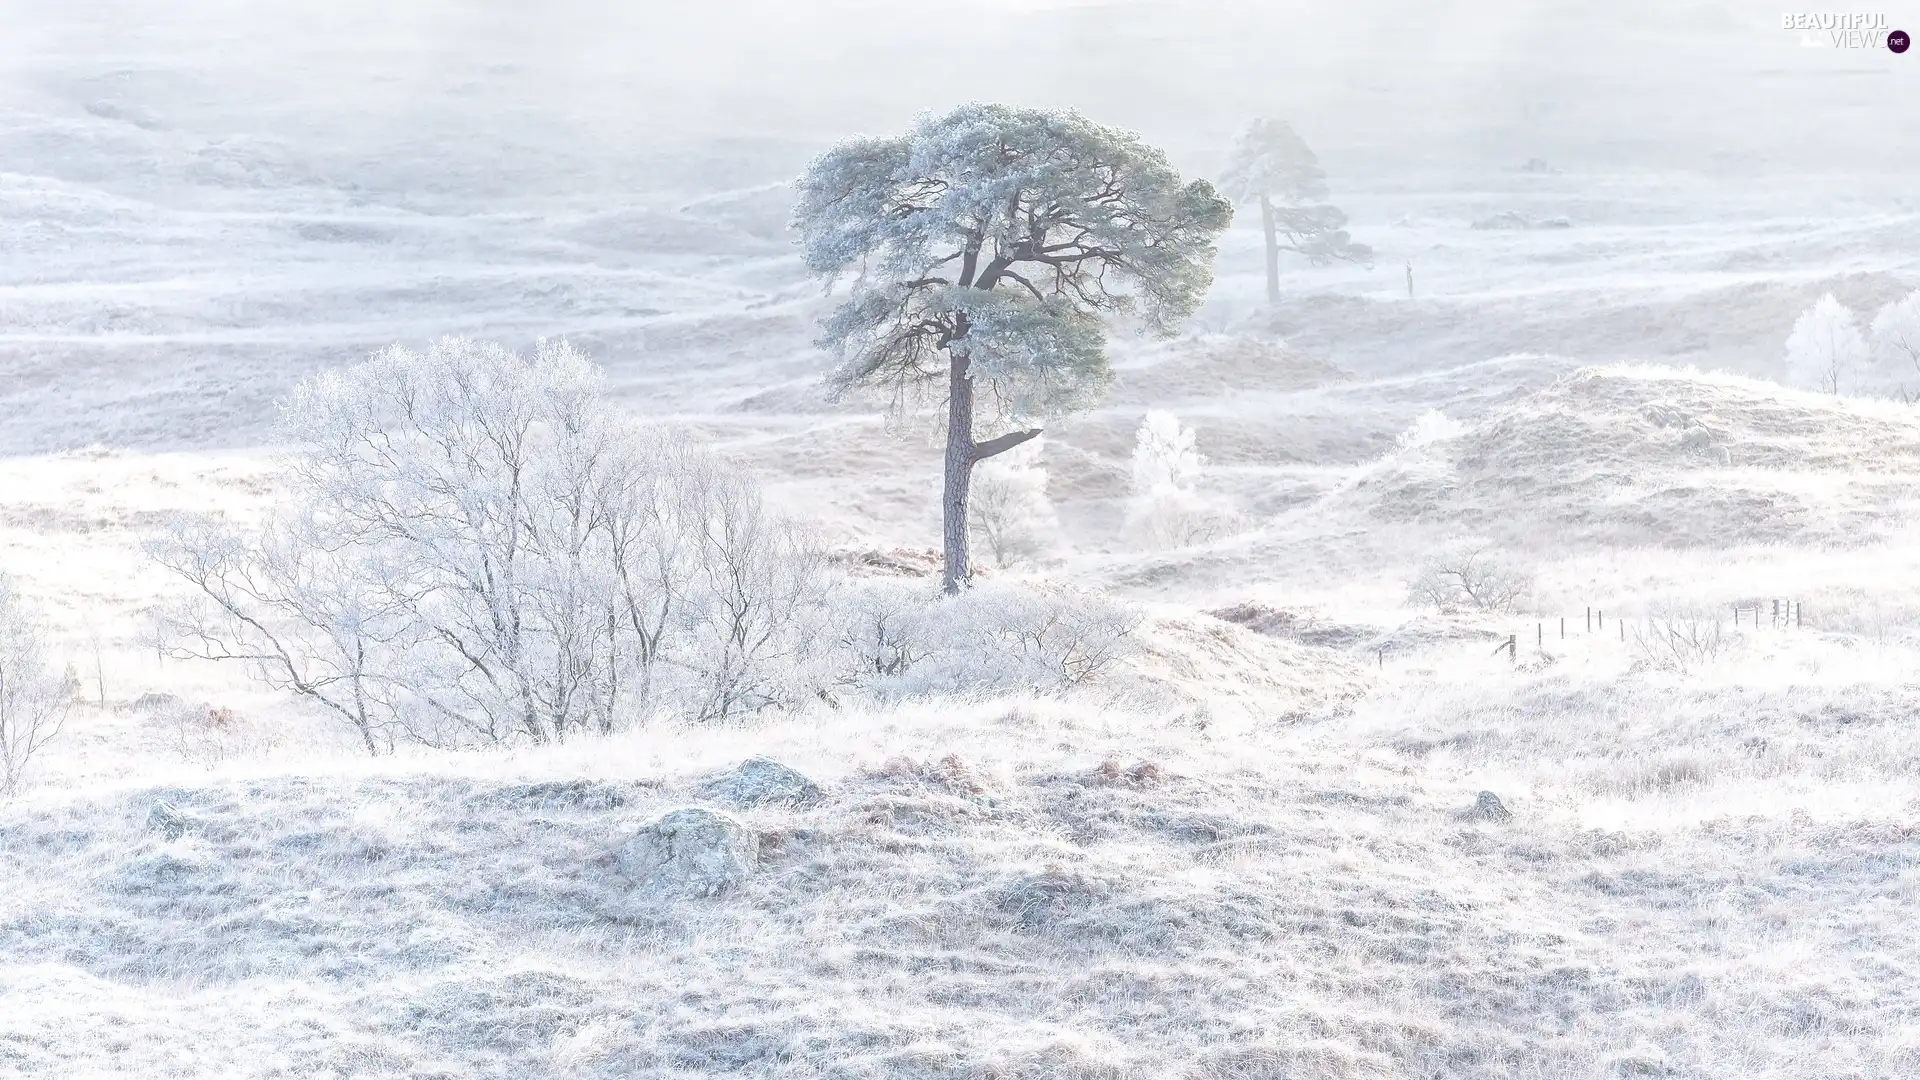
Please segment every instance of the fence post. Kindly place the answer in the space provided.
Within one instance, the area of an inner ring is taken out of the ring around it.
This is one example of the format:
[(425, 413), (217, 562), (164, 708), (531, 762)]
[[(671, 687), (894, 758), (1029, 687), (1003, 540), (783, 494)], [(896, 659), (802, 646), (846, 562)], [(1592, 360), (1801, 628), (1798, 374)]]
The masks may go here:
[(1600, 611), (1596, 613), (1596, 622), (1597, 628), (1603, 631), (1604, 629), (1604, 611)]
[(1537, 623), (1537, 635), (1536, 646), (1537, 650), (1543, 650), (1544, 632), (1544, 623)]
[(1616, 619), (1619, 629), (1620, 640), (1624, 642), (1625, 635), (1624, 620), (1620, 619)]
[(1777, 598), (1772, 601), (1772, 621), (1774, 628), (1778, 629), (1780, 613), (1780, 602)]
[(1565, 617), (1561, 617), (1559, 621), (1560, 625), (1560, 637), (1563, 641), (1566, 637), (1565, 622), (1566, 622)]
[(1593, 629), (1592, 620), (1592, 607), (1586, 608), (1586, 632), (1591, 633)]
[(1794, 604), (1795, 616), (1794, 620), (1796, 628), (1803, 626), (1802, 618), (1803, 614), (1803, 603), (1795, 600)]

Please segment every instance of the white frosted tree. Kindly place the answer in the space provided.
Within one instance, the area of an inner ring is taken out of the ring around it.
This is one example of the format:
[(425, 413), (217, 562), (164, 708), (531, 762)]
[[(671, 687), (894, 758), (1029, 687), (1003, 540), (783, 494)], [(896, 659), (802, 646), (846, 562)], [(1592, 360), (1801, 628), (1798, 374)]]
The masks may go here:
[(1785, 346), (1789, 382), (1794, 386), (1836, 395), (1854, 388), (1869, 358), (1867, 343), (1857, 327), (1853, 313), (1829, 293), (1823, 296), (1796, 320)]
[(17, 792), (33, 759), (59, 734), (67, 715), (70, 697), (64, 681), (52, 673), (46, 662), (44, 636), (38, 613), (21, 594), (9, 577), (0, 574), (0, 797)]
[(1172, 413), (1162, 410), (1149, 410), (1136, 433), (1136, 444), (1132, 459), (1132, 483), (1136, 494), (1162, 490), (1192, 491), (1207, 460), (1197, 451), (1197, 438), (1192, 428), (1182, 425)]
[(1057, 513), (1047, 493), (1047, 473), (1041, 461), (1043, 437), (1038, 437), (979, 466), (973, 482), (969, 506), (974, 537), (983, 544), (997, 566), (1004, 567), (1041, 556), (1057, 541), (1060, 529)]
[(1428, 409), (1417, 417), (1411, 427), (1396, 437), (1396, 449), (1403, 451), (1425, 446), (1458, 436), (1465, 431), (1465, 426), (1436, 409)]
[[(1038, 436), (1042, 421), (1089, 404), (1109, 382), (1103, 323), (1108, 316), (1133, 315), (1147, 330), (1170, 334), (1200, 303), (1210, 283), (1215, 236), (1231, 221), (1231, 206), (1204, 181), (1183, 182), (1162, 153), (1131, 133), (1093, 123), (1077, 113), (969, 103), (941, 116), (925, 115), (903, 136), (849, 139), (818, 157), (800, 180), (794, 219), (808, 269), (827, 282), (849, 281), (847, 298), (825, 319), (820, 343), (839, 359), (829, 382), (838, 393), (864, 386), (886, 390), (900, 409), (944, 402), (946, 438), (942, 501), (945, 592), (958, 592), (969, 579), (969, 495), (974, 466)], [(980, 428), (1005, 429), (983, 440)]]
[(1875, 363), (1882, 380), (1892, 386), (1898, 386), (1901, 397), (1911, 401), (1914, 395), (1904, 389), (1910, 381), (1920, 377), (1920, 290), (1916, 290), (1899, 300), (1891, 302), (1880, 309), (1871, 323), (1872, 341)]
[(1370, 265), (1373, 253), (1368, 245), (1353, 242), (1346, 230), (1346, 214), (1325, 201), (1329, 194), (1326, 175), (1315, 154), (1286, 121), (1258, 117), (1234, 140), (1221, 181), (1221, 190), (1237, 203), (1259, 205), (1265, 242), (1268, 301), (1277, 305), (1279, 298), (1279, 257), (1282, 250), (1298, 253), (1318, 267), (1342, 260)]
[(1197, 489), (1207, 460), (1197, 450), (1195, 433), (1167, 411), (1149, 410), (1138, 429), (1132, 460), (1132, 495), (1128, 504), (1127, 529), (1139, 545), (1153, 549), (1185, 546), (1214, 539), (1231, 527), (1234, 514), (1218, 500), (1206, 496)]
[(767, 511), (749, 480), (680, 440), (627, 426), (603, 395), (598, 369), (566, 344), (542, 344), (530, 355), (453, 337), (421, 353), (395, 347), (352, 369), (322, 374), (302, 384), (281, 412), (287, 498), (257, 530), (186, 518), (148, 542), (149, 553), (192, 587), (161, 619), (161, 645), (174, 658), (240, 662), (271, 687), (296, 694), (347, 723), (372, 754), (406, 741), (446, 746), (557, 742), (580, 732), (605, 732), (664, 710), (701, 720), (730, 718), (805, 692), (794, 675), (818, 618), (820, 558), (808, 538)]

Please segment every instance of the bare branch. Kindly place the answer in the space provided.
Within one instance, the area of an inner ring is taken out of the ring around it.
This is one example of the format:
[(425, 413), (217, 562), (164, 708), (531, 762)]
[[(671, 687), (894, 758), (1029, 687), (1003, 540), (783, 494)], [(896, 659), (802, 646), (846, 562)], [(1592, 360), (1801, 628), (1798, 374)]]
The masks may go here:
[(1030, 429), (1022, 431), (1011, 432), (977, 444), (973, 447), (972, 460), (978, 462), (986, 460), (1011, 449), (1043, 434), (1042, 429)]

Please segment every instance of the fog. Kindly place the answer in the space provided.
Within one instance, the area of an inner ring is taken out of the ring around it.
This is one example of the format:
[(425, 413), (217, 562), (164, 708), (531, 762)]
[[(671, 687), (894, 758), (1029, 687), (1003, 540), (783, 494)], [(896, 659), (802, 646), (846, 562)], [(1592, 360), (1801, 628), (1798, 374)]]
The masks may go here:
[[(1777, 3), (1560, 2), (1498, 5), (1468, 2), (1364, 4), (1198, 0), (1184, 3), (963, 0), (930, 8), (865, 0), (609, 4), (579, 1), (457, 3), (9, 3), (0, 9), (0, 56), (10, 114), (3, 147), (12, 170), (85, 171), (90, 160), (56, 138), (67, 126), (105, 115), (178, 138), (262, 138), (326, 175), (383, 187), (411, 160), (441, 182), (498, 193), (630, 183), (633, 167), (687, 143), (745, 139), (774, 158), (749, 171), (789, 173), (808, 151), (847, 133), (895, 130), (919, 111), (976, 99), (1077, 107), (1101, 120), (1136, 128), (1196, 169), (1210, 166), (1247, 115), (1289, 116), (1338, 173), (1509, 166), (1532, 156), (1583, 168), (1698, 170), (1733, 176), (1898, 168), (1920, 153), (1920, 63), (1879, 50), (1832, 49), (1821, 34), (1782, 31)], [(92, 167), (110, 169), (112, 149), (97, 145)]]
[[(1841, 48), (1756, 0), (1050, 2), (1046, 0), (0, 0), (0, 1074), (10, 1076), (1149, 1080), (1920, 1077), (1919, 965), (1920, 329), (1920, 52)], [(967, 101), (1073, 108), (1163, 148), (1180, 173), (981, 197), (1014, 236), (969, 290), (874, 257), (828, 197), (794, 230), (795, 180), (837, 138), (894, 132)], [(902, 339), (943, 354), (923, 398), (1064, 402), (1065, 416), (889, 408), (887, 385), (829, 392), (830, 348), (854, 372)], [(1226, 176), (1231, 141), (1259, 116), (1267, 173), (1234, 212), (1185, 180)], [(1154, 338), (1107, 294), (1107, 274), (1154, 273), (1179, 324)], [(1034, 225), (1144, 191), (1180, 193), (1075, 224)], [(1920, 32), (1920, 0), (1899, 0), (1886, 25)]]

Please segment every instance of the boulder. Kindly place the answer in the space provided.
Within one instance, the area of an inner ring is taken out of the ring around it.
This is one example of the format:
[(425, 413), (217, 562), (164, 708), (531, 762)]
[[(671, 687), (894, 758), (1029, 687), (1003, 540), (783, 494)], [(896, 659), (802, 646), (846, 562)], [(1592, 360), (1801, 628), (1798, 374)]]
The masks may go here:
[(675, 810), (642, 828), (614, 856), (618, 871), (645, 894), (659, 899), (720, 897), (740, 884), (756, 869), (758, 861), (758, 837), (731, 817), (701, 807)]
[(150, 809), (146, 824), (149, 830), (161, 833), (166, 839), (177, 840), (184, 836), (194, 825), (193, 819), (173, 804), (165, 801), (156, 801)]
[(184, 707), (186, 703), (178, 696), (170, 693), (147, 691), (134, 698), (127, 708), (135, 712), (160, 714), (174, 712)]
[(1571, 228), (1572, 223), (1569, 218), (1562, 216), (1534, 219), (1514, 211), (1503, 211), (1498, 213), (1472, 221), (1471, 227), (1478, 230), (1497, 229), (1514, 229), (1518, 230)]
[(699, 790), (700, 797), (742, 809), (767, 805), (803, 806), (815, 804), (824, 796), (820, 786), (801, 773), (777, 761), (756, 757), (744, 761), (732, 770), (709, 779)]
[(1496, 794), (1490, 791), (1480, 791), (1473, 806), (1461, 812), (1460, 816), (1467, 820), (1502, 822), (1510, 820), (1513, 816)]

